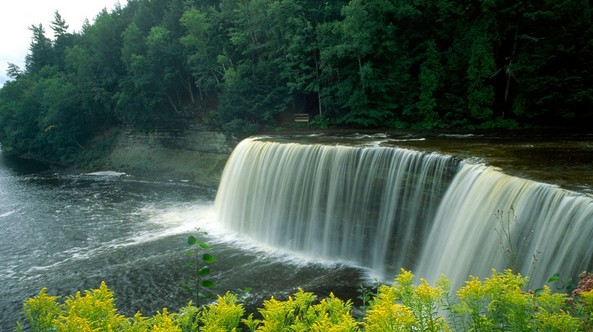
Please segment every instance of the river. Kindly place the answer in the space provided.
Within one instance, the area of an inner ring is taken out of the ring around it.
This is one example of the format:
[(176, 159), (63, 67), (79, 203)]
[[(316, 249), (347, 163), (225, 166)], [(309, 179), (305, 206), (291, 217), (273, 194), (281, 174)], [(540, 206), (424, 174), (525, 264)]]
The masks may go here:
[[(241, 143), (231, 155), (218, 189), (202, 187), (183, 180), (157, 179), (112, 172), (77, 174), (58, 171), (41, 164), (0, 154), (0, 331), (13, 329), (21, 314), (22, 302), (46, 287), (51, 295), (68, 296), (85, 289), (98, 287), (103, 280), (114, 291), (120, 313), (130, 316), (139, 311), (148, 316), (165, 307), (175, 311), (192, 299), (181, 287), (192, 274), (186, 266), (187, 237), (198, 229), (208, 233), (201, 238), (213, 246), (212, 254), (219, 260), (212, 268), (217, 293), (253, 288), (245, 303), (250, 311), (272, 295), (281, 298), (295, 292), (298, 287), (326, 296), (331, 291), (341, 299), (357, 297), (356, 288), (377, 278), (386, 282), (403, 266), (432, 281), (443, 273), (458, 285), (471, 274), (482, 278), (493, 269), (512, 265), (539, 288), (555, 272), (574, 277), (582, 270), (593, 268), (593, 136), (588, 134), (529, 133), (529, 135), (444, 133), (340, 133), (251, 138)], [(507, 241), (516, 248), (517, 260), (509, 263), (496, 230), (506, 221), (514, 228)]]
[(298, 287), (327, 294), (333, 289), (339, 295), (351, 297), (355, 288), (363, 281), (365, 274), (362, 270), (326, 263), (311, 262), (274, 249), (253, 245), (220, 228), (215, 221), (213, 210), (216, 189), (197, 186), (181, 180), (146, 179), (118, 173), (72, 174), (53, 170), (40, 163), (17, 159), (0, 153), (0, 280), (0, 331), (12, 331), (17, 320), (22, 320), (22, 304), (25, 299), (37, 295), (44, 286), (51, 295), (67, 296), (86, 289), (97, 288), (102, 280), (113, 290), (121, 313), (132, 316), (137, 310), (148, 316), (164, 307), (175, 310), (184, 305), (192, 298), (180, 286), (188, 281), (191, 272), (184, 265), (188, 262), (186, 238), (198, 228), (208, 233), (202, 239), (213, 246), (212, 253), (219, 260), (212, 267), (216, 293), (252, 288), (251, 296), (245, 300), (247, 306), (254, 306), (272, 295), (284, 295), (294, 292)]

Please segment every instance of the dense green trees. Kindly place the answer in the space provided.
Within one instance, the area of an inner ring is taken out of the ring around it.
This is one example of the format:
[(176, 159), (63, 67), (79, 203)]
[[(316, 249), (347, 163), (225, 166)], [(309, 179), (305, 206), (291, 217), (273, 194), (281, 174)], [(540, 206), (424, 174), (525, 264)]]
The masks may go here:
[(69, 33), (67, 22), (57, 11), (51, 24), (53, 40), (42, 25), (31, 25), (32, 39), (24, 70), (11, 64), (8, 73), (13, 79), (0, 90), (0, 140), (4, 149), (65, 161), (88, 148), (93, 137), (114, 125), (146, 130), (176, 128), (192, 121), (213, 125), (239, 136), (290, 118), (292, 112), (306, 112), (315, 117), (318, 124), (362, 127), (483, 128), (530, 126), (590, 126), (593, 115), (593, 44), (592, 9), (589, 1), (479, 0), (349, 0), (324, 1), (298, 0), (129, 0), (126, 6), (100, 13), (78, 33)]

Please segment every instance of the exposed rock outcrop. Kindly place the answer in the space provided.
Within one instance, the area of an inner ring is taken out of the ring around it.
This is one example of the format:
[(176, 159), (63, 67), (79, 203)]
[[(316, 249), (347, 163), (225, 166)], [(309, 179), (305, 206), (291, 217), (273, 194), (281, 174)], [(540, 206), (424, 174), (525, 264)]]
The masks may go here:
[(170, 133), (159, 132), (143, 133), (132, 131), (125, 131), (120, 134), (108, 158), (109, 166), (129, 173), (145, 176), (157, 176), (161, 178), (169, 178), (175, 180), (187, 180), (201, 185), (216, 187), (218, 183), (227, 159), (231, 152), (235, 143), (228, 140), (224, 134), (204, 128), (194, 126), (186, 130)]

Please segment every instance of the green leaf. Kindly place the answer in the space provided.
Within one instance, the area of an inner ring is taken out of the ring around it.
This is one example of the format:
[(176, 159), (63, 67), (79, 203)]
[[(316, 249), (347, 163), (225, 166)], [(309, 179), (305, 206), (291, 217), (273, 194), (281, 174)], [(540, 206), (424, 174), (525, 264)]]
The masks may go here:
[(203, 280), (202, 282), (202, 286), (206, 288), (212, 288), (215, 284), (215, 282), (211, 280)]
[(207, 253), (202, 256), (202, 260), (206, 262), (212, 263), (216, 262), (216, 258), (210, 254), (207, 254)]
[(199, 270), (197, 274), (200, 276), (204, 276), (212, 272), (211, 271), (209, 268), (210, 267), (204, 266), (206, 267), (203, 267)]
[(207, 249), (207, 250), (211, 249), (211, 245), (210, 247), (208, 244), (201, 242), (196, 243), (202, 248)]
[(560, 279), (560, 277), (559, 273), (556, 273), (550, 277), (547, 282), (550, 283), (556, 281)]
[(188, 245), (195, 245), (197, 243), (197, 239), (192, 235), (189, 236), (187, 241)]

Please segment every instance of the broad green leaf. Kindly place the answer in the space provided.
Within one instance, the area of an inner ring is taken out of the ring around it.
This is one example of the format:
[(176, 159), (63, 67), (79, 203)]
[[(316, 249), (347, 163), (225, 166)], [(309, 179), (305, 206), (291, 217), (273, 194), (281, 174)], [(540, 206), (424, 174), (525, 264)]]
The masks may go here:
[(547, 282), (550, 283), (556, 281), (560, 279), (560, 277), (559, 273), (556, 273), (550, 277)]
[(212, 263), (216, 262), (216, 258), (210, 254), (207, 254), (207, 253), (202, 256), (202, 260), (206, 262)]
[(208, 274), (212, 271), (208, 268), (210, 267), (204, 266), (206, 267), (202, 267), (198, 272), (198, 275), (203, 276)]
[(202, 286), (206, 288), (212, 288), (215, 284), (215, 282), (211, 280), (203, 280), (202, 282)]
[(200, 247), (209, 250), (207, 249), (212, 249), (210, 248), (212, 247), (207, 244), (203, 242), (198, 242), (198, 244)]
[(197, 243), (197, 239), (192, 235), (191, 234), (188, 238), (188, 242), (187, 240), (188, 245), (195, 245)]

